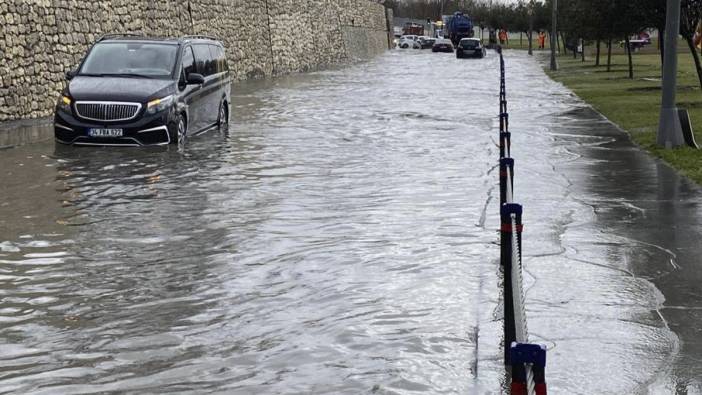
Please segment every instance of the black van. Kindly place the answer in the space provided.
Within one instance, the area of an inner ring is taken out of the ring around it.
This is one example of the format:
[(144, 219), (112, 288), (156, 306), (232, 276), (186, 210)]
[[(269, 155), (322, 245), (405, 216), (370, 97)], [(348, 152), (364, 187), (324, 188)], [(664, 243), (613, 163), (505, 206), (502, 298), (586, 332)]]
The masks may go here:
[(110, 34), (102, 37), (92, 46), (78, 68), (65, 74), (68, 82), (57, 103), (55, 114), (55, 137), (58, 142), (66, 144), (95, 145), (122, 145), (135, 146), (183, 143), (186, 137), (201, 133), (217, 126), (224, 127), (229, 119), (231, 80), (223, 45), (214, 38), (203, 36), (187, 36), (176, 39), (153, 38), (124, 34)]

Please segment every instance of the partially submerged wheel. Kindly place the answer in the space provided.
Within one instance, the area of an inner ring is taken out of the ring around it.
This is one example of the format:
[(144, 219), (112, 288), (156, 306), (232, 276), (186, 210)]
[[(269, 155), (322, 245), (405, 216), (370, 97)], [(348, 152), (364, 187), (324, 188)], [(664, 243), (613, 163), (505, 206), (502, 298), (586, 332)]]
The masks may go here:
[(222, 101), (220, 105), (218, 117), (217, 121), (217, 125), (220, 130), (225, 130), (228, 125), (229, 121), (229, 113), (226, 101)]
[(185, 143), (187, 138), (187, 125), (185, 119), (181, 114), (178, 118), (177, 131), (177, 137), (176, 135), (178, 147), (183, 147)]

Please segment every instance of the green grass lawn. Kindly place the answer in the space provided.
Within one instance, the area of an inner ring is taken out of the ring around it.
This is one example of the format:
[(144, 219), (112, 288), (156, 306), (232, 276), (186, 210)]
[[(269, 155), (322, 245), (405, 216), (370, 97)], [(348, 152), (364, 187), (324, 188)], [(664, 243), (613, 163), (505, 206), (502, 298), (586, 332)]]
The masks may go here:
[[(679, 148), (666, 151), (655, 144), (659, 117), (661, 97), (661, 74), (660, 55), (649, 48), (646, 52), (634, 53), (634, 80), (629, 79), (627, 57), (622, 53), (613, 54), (611, 72), (606, 72), (606, 52), (601, 59), (603, 66), (594, 67), (594, 55), (589, 53), (585, 62), (566, 55), (558, 57), (560, 69), (556, 72), (546, 71), (555, 80), (561, 82), (613, 122), (629, 132), (633, 141), (654, 155), (661, 158), (698, 183), (702, 184), (702, 151), (689, 148)], [(678, 107), (688, 109), (694, 131), (697, 126), (698, 143), (702, 138), (702, 95), (691, 55), (686, 46), (679, 52), (679, 65), (677, 99)]]

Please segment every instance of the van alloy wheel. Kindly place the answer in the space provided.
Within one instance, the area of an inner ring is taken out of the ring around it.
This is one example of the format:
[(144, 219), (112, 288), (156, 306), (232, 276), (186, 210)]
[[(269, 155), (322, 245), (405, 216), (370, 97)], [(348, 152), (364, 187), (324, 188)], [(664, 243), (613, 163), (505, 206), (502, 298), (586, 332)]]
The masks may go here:
[(220, 129), (224, 129), (228, 124), (228, 113), (225, 102), (223, 101), (220, 105), (218, 119), (217, 124)]
[(178, 122), (177, 137), (178, 146), (182, 146), (185, 144), (187, 132), (187, 127), (184, 119), (181, 115)]

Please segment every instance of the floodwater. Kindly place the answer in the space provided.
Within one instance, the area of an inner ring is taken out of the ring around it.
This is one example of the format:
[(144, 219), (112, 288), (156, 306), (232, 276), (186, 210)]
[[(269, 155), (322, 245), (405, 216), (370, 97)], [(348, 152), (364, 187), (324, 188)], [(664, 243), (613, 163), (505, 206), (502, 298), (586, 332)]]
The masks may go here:
[[(479, 61), (422, 51), (392, 51), (372, 61), (346, 68), (236, 86), (229, 134), (214, 132), (192, 139), (184, 149), (74, 148), (43, 142), (0, 151), (0, 393), (34, 394), (149, 393), (296, 394), (501, 394), (506, 386), (501, 347), (497, 164), (498, 59), (494, 53)], [(548, 345), (547, 378), (551, 394), (702, 394), (702, 270), (700, 266), (700, 189), (633, 147), (622, 133), (545, 76), (536, 61), (516, 52), (507, 54), (508, 94), (516, 178), (515, 197), (525, 208), (524, 250), (527, 316), (532, 341)]]

